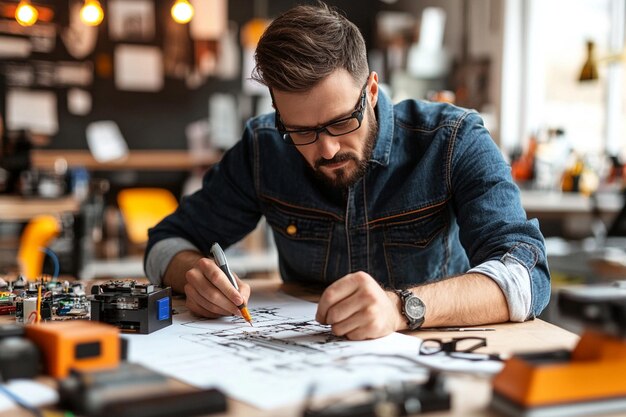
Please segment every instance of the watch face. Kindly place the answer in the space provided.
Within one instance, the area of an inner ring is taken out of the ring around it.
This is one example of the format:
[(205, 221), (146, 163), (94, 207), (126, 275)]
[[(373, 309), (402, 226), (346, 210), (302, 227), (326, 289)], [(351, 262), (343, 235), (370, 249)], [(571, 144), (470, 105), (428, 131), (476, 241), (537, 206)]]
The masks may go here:
[(415, 297), (411, 297), (406, 301), (405, 308), (406, 315), (414, 319), (419, 319), (423, 318), (425, 311), (425, 307), (423, 303), (419, 298)]

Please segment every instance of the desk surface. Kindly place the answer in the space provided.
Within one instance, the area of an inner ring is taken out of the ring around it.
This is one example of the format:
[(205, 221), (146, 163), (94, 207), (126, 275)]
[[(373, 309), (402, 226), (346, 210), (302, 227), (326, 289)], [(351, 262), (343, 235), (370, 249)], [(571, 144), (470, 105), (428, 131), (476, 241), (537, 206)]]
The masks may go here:
[(1, 195), (0, 198), (0, 222), (4, 221), (25, 222), (36, 216), (45, 214), (56, 215), (64, 213), (77, 213), (80, 208), (80, 202), (76, 199), (72, 197), (67, 197), (50, 199), (42, 198), (27, 198), (16, 196)]
[[(556, 349), (571, 349), (577, 342), (579, 336), (539, 319), (523, 323), (490, 325), (496, 331), (480, 332), (472, 332), (472, 336), (479, 335), (488, 338), (488, 347), (485, 351), (507, 353), (537, 351)], [(448, 416), (498, 416), (493, 412), (486, 409), (491, 397), (490, 382), (486, 379), (468, 375), (455, 375), (450, 377), (449, 384), (453, 394), (453, 407), (450, 412), (428, 414), (433, 417)], [(262, 411), (240, 402), (229, 400), (229, 413), (211, 415), (221, 417), (230, 416), (265, 416), (269, 417), (284, 416), (293, 417), (300, 416), (302, 411), (301, 406), (291, 406), (278, 409)], [(309, 300), (316, 300), (317, 294), (313, 291), (309, 291), (293, 286), (283, 285), (275, 279), (268, 280), (253, 280), (249, 281), (254, 291), (272, 291), (281, 289), (290, 294)], [(468, 333), (424, 331), (411, 333), (420, 338), (435, 337), (448, 338), (463, 335), (467, 337)], [(30, 416), (27, 412), (13, 410), (9, 413), (0, 413), (2, 417), (11, 415), (15, 417)]]

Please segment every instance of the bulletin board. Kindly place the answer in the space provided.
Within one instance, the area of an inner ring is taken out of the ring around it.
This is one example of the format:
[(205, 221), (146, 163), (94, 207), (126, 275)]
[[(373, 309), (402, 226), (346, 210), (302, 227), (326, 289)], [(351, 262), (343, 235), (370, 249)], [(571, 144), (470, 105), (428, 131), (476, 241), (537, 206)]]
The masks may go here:
[[(50, 138), (38, 147), (46, 149), (87, 149), (86, 130), (90, 123), (101, 120), (115, 120), (131, 150), (158, 149), (186, 149), (188, 145), (185, 131), (190, 123), (208, 118), (210, 98), (217, 94), (227, 94), (234, 97), (239, 125), (256, 112), (256, 104), (263, 91), (246, 91), (242, 66), (243, 54), (240, 43), (240, 28), (254, 17), (272, 17), (301, 2), (289, 0), (268, 1), (256, 0), (226, 0), (224, 28), (221, 34), (206, 33), (207, 29), (174, 23), (170, 15), (172, 0), (100, 0), (105, 12), (104, 22), (94, 28), (86, 28), (76, 24), (75, 8), (83, 4), (78, 0), (51, 0), (44, 3), (54, 12), (50, 22), (39, 22), (31, 28), (18, 28), (12, 19), (2, 18), (0, 22), (0, 42), (9, 40), (17, 52), (11, 57), (0, 57), (0, 111), (14, 121), (40, 120), (38, 128)], [(373, 8), (366, 12), (361, 5), (345, 0), (327, 2), (341, 8), (363, 31), (367, 40), (378, 0), (371, 0)], [(229, 51), (231, 66), (225, 69), (220, 67), (225, 40), (229, 35), (236, 49)], [(213, 39), (194, 40), (193, 31)], [(29, 113), (12, 114), (14, 108), (28, 109)], [(53, 108), (53, 117), (39, 117)]]

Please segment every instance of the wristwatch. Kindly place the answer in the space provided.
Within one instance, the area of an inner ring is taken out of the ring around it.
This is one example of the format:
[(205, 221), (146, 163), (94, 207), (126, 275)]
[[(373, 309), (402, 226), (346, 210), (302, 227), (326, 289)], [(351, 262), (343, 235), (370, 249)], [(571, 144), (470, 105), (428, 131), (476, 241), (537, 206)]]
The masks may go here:
[(416, 330), (420, 328), (424, 322), (425, 318), (425, 305), (421, 299), (416, 296), (409, 290), (395, 290), (401, 300), (401, 312), (406, 318), (409, 330)]

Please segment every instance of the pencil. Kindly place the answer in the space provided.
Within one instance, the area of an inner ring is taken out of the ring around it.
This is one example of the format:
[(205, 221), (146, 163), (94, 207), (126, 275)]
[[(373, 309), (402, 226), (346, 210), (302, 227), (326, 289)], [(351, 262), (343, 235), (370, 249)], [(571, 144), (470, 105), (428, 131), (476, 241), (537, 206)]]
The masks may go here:
[[(222, 249), (218, 243), (214, 243), (211, 249), (215, 262), (224, 273), (230, 282), (237, 291), (239, 291), (238, 285), (229, 267), (227, 262), (226, 257)], [(245, 300), (242, 304), (237, 306), (241, 313), (243, 318), (253, 327), (252, 318), (245, 302)]]

